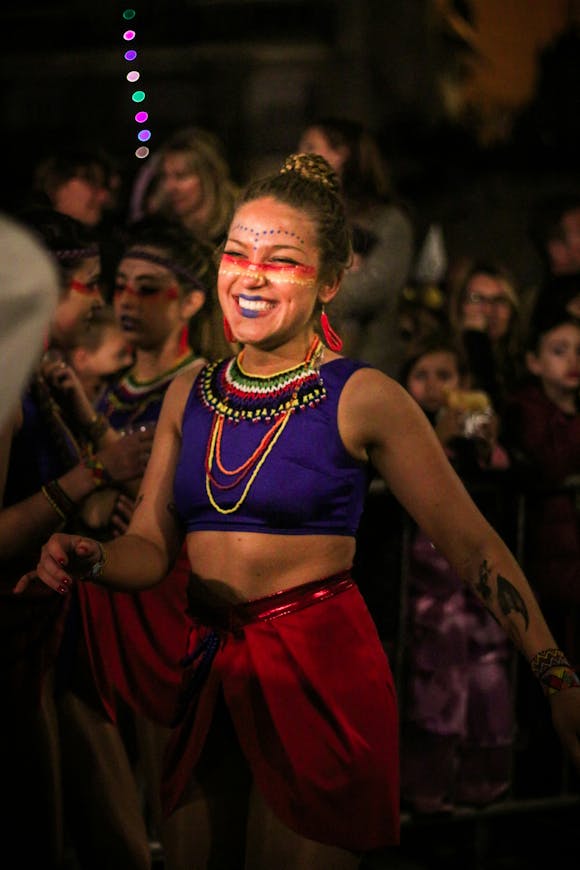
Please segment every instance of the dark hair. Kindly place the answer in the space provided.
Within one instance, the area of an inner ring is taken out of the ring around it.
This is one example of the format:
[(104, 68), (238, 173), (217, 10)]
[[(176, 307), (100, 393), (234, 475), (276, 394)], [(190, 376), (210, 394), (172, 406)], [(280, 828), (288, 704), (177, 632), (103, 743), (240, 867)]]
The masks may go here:
[(19, 217), (21, 221), (25, 223), (54, 257), (60, 270), (63, 281), (67, 282), (74, 271), (81, 265), (83, 261), (92, 257), (100, 256), (99, 242), (97, 233), (91, 228), (74, 218), (51, 208), (43, 208), (39, 207), (20, 212)]
[(559, 192), (545, 197), (538, 202), (533, 210), (529, 226), (529, 231), (531, 239), (539, 253), (543, 256), (547, 256), (547, 247), (550, 241), (563, 240), (562, 219), (570, 212), (580, 209), (580, 194), (574, 194), (566, 192)]
[(460, 376), (465, 376), (468, 372), (468, 366), (465, 354), (462, 347), (448, 331), (441, 331), (432, 333), (421, 341), (414, 344), (406, 356), (399, 370), (398, 381), (406, 388), (408, 379), (412, 370), (419, 360), (425, 356), (437, 353), (448, 353), (456, 357), (458, 370)]
[(320, 279), (324, 282), (332, 282), (350, 265), (352, 257), (351, 239), (338, 177), (324, 158), (316, 154), (292, 154), (286, 160), (278, 173), (251, 182), (242, 193), (237, 203), (237, 207), (263, 197), (271, 197), (307, 214), (314, 224), (317, 232), (317, 242), (320, 252)]
[(325, 117), (309, 122), (306, 129), (313, 128), (320, 130), (333, 149), (346, 148), (347, 155), (341, 173), (342, 190), (346, 199), (355, 201), (361, 205), (379, 200), (388, 202), (392, 197), (392, 184), (385, 159), (373, 134), (360, 122), (344, 118)]
[(547, 295), (538, 300), (531, 315), (526, 337), (526, 350), (538, 353), (542, 338), (549, 332), (562, 325), (573, 324), (580, 328), (580, 320), (568, 310), (564, 301), (556, 295), (552, 296)]
[(95, 149), (78, 147), (60, 149), (58, 153), (45, 157), (36, 165), (34, 179), (34, 189), (45, 194), (52, 200), (58, 188), (73, 178), (82, 178), (90, 183), (100, 186), (109, 187), (118, 170), (113, 158), (99, 147)]

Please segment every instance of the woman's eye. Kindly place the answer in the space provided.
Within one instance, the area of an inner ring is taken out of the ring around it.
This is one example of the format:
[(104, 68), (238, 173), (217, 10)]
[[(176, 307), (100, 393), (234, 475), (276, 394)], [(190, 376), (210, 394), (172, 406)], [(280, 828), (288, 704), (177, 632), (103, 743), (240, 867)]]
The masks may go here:
[(139, 296), (151, 296), (159, 293), (161, 288), (157, 286), (153, 285), (141, 285), (137, 290)]
[(239, 258), (243, 256), (241, 252), (238, 251), (225, 249), (223, 253), (228, 256), (230, 257), (234, 257)]
[(300, 265), (296, 261), (290, 258), (273, 258), (271, 262), (276, 264), (280, 264), (294, 266)]

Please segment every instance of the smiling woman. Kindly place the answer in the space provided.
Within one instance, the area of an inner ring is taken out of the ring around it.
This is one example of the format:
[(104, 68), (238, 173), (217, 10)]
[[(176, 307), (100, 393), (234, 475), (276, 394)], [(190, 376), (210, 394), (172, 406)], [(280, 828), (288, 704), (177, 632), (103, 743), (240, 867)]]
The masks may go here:
[(355, 870), (363, 852), (399, 842), (398, 722), (394, 683), (383, 645), (350, 572), (371, 466), (531, 662), (551, 699), (554, 722), (580, 768), (580, 683), (545, 624), (534, 597), (516, 561), (470, 500), (419, 406), (396, 382), (366, 364), (338, 355), (317, 333), (319, 309), (336, 295), (351, 255), (350, 237), (336, 176), (321, 156), (291, 155), (279, 173), (251, 183), (242, 195), (228, 232), (217, 283), (223, 312), (243, 349), (234, 357), (209, 364), (175, 379), (166, 393), (137, 507), (127, 533), (104, 546), (80, 536), (53, 535), (34, 570), (19, 581), (18, 593), (36, 576), (53, 589), (66, 593), (75, 578), (130, 592), (159, 586), (184, 545), (190, 568), (187, 590), (188, 635), (162, 786), (164, 809), (173, 818), (187, 811), (196, 868), (225, 867)]

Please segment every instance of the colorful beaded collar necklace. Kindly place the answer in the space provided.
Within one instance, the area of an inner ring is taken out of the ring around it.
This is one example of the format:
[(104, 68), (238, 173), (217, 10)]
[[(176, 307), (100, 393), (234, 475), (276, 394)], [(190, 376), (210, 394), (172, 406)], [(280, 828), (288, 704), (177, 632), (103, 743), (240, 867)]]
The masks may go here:
[[(202, 400), (214, 413), (205, 459), (206, 491), (211, 505), (221, 514), (234, 513), (242, 505), (259, 471), (278, 440), (295, 409), (315, 406), (326, 397), (326, 391), (317, 367), (324, 349), (321, 341), (316, 335), (303, 362), (293, 368), (267, 376), (256, 376), (246, 373), (242, 367), (243, 351), (226, 364), (215, 363), (206, 367), (200, 375), (200, 392)], [(222, 458), (222, 440), (224, 420), (234, 421), (273, 422), (252, 454), (237, 468), (229, 469), (224, 466)], [(241, 484), (245, 479), (246, 483), (241, 495), (231, 508), (218, 506), (212, 490), (230, 490)], [(217, 480), (215, 469), (220, 471), (221, 480)]]

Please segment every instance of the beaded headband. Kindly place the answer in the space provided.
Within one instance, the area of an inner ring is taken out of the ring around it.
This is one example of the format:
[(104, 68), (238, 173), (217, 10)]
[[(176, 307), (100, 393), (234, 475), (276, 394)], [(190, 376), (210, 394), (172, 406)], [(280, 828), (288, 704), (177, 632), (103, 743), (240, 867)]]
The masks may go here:
[(56, 258), (58, 260), (64, 262), (71, 262), (83, 259), (99, 256), (100, 252), (99, 248), (96, 246), (90, 246), (92, 247), (73, 249), (63, 249), (55, 250), (51, 252)]
[(132, 258), (144, 260), (166, 268), (171, 271), (178, 277), (184, 279), (196, 289), (202, 291), (205, 295), (208, 292), (205, 286), (192, 272), (176, 263), (170, 259), (139, 248), (133, 248), (125, 252), (123, 258)]

